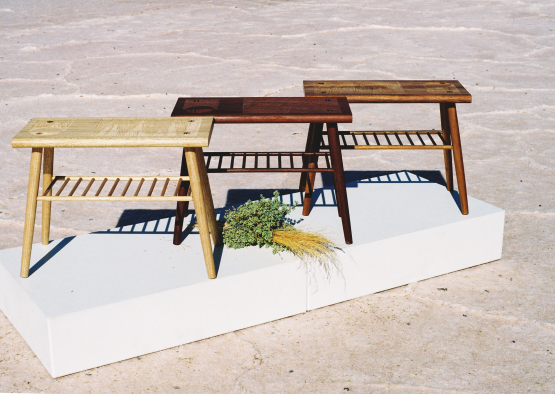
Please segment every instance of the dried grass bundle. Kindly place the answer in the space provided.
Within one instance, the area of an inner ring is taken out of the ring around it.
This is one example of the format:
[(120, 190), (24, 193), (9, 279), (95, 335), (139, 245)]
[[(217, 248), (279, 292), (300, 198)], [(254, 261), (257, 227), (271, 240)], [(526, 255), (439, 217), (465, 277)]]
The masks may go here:
[(340, 272), (341, 271), (340, 262), (335, 251), (341, 250), (337, 244), (325, 237), (322, 233), (315, 231), (305, 231), (297, 229), (293, 227), (287, 227), (274, 230), (272, 241), (284, 247), (303, 262), (309, 270), (313, 264), (320, 266), (329, 278), (333, 266)]

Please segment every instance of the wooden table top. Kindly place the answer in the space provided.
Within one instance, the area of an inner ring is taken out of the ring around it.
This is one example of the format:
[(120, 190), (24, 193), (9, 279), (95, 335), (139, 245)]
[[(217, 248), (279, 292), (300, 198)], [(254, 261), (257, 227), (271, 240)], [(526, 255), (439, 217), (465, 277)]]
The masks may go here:
[(389, 80), (383, 81), (371, 80), (321, 81), (303, 81), (305, 96), (310, 97), (346, 97), (350, 103), (470, 103), (473, 99), (469, 92), (456, 80)]
[(211, 98), (179, 98), (172, 112), (172, 117), (187, 116), (209, 116), (214, 117), (215, 123), (352, 123), (352, 114), (347, 100), (343, 97), (333, 98), (299, 97), (213, 97)]
[(16, 148), (41, 147), (208, 147), (213, 127), (213, 118), (207, 117), (194, 117), (178, 118), (160, 117), (138, 118), (33, 118), (12, 140), (12, 147)]

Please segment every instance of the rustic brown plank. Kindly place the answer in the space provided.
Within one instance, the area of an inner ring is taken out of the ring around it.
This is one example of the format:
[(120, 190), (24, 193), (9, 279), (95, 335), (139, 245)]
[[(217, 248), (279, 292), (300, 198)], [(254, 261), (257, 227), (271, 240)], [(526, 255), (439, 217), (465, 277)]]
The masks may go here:
[(459, 81), (455, 80), (345, 80), (327, 81), (322, 80), (318, 81), (303, 81), (305, 97), (346, 97), (349, 103), (468, 103), (472, 102), (472, 97)]

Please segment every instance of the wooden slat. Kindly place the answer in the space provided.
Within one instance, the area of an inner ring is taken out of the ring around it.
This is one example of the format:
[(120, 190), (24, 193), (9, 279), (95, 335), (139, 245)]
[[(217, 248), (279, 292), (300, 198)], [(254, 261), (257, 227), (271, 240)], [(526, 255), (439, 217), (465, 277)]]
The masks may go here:
[(56, 194), (56, 196), (59, 196), (64, 189), (67, 185), (70, 180), (69, 179), (65, 179), (64, 183), (62, 185)]
[(154, 179), (149, 190), (148, 195), (149, 196), (151, 196), (155, 187), (156, 183), (157, 183), (157, 179)]
[(386, 139), (389, 146), (390, 146), (394, 145), (392, 144), (387, 133), (384, 133), (384, 135)]
[(146, 179), (142, 178), (141, 179), (137, 188), (135, 192), (134, 196), (138, 196), (138, 195), (143, 184), (145, 180)]
[(144, 196), (113, 196), (114, 197), (106, 196), (39, 196), (37, 201), (192, 201), (192, 198), (189, 196)]
[(439, 137), (444, 145), (448, 145), (447, 141), (446, 141), (441, 133), (442, 132), (437, 132), (438, 137)]
[[(228, 156), (232, 158), (228, 168), (221, 165), (211, 168), (207, 166), (207, 173), (214, 173), (243, 172), (332, 172), (329, 160), (329, 153), (325, 152), (211, 152), (205, 154), (205, 157), (219, 157), (218, 163), (222, 163), (222, 158)], [(324, 157), (327, 164), (326, 169), (318, 166), (318, 160), (316, 160), (316, 168), (307, 168), (295, 167), (294, 157), (301, 157), (305, 158), (312, 157)], [(243, 159), (239, 165), (235, 166), (234, 157), (240, 155)], [(283, 156), (289, 157), (289, 168), (284, 167)], [(266, 166), (262, 165), (260, 161), (260, 157), (266, 157)], [(253, 162), (247, 166), (247, 157), (253, 157)], [(272, 157), (277, 157), (277, 167), (272, 167), (276, 162), (272, 163)]]
[(237, 168), (232, 169), (228, 168), (216, 169), (210, 169), (206, 171), (209, 173), (221, 173), (244, 172), (262, 172), (260, 173), (280, 172), (333, 172), (333, 169), (319, 168), (303, 168), (296, 167), (292, 168), (269, 168), (271, 169), (263, 168), (245, 168), (247, 169)]
[(166, 180), (164, 184), (163, 188), (161, 192), (161, 196), (162, 198), (165, 194), (167, 188), (170, 181), (170, 178), (166, 178)]
[[(337, 133), (340, 135), (353, 135), (351, 134), (360, 135), (376, 133), (379, 135), (387, 134), (392, 135), (396, 133), (404, 134), (406, 133), (410, 134), (425, 133), (431, 132), (429, 133), (438, 133), (438, 130), (381, 130), (355, 131), (348, 131), (344, 130)], [(327, 131), (323, 131), (323, 135), (327, 135)]]
[(178, 181), (174, 194), (174, 196), (178, 196), (178, 193), (181, 186), (182, 181), (181, 179), (179, 180)]
[(165, 179), (170, 179), (170, 181), (176, 181), (181, 180), (185, 181), (189, 180), (189, 176), (126, 176), (100, 176), (96, 175), (94, 176), (56, 176), (61, 180), (69, 179), (70, 181), (74, 181), (80, 179), (84, 181), (89, 181), (92, 179), (105, 179), (108, 181), (113, 181), (117, 180), (126, 181), (130, 180), (135, 181), (140, 181), (142, 178), (146, 181), (152, 181), (156, 179), (158, 180)]
[(422, 144), (422, 146), (427, 146), (423, 139), (422, 138), (420, 134), (421, 133), (417, 133), (416, 135), (419, 139)]
[(95, 178), (92, 178), (89, 182), (84, 191), (82, 195), (82, 196), (86, 196), (86, 195), (90, 189), (95, 180)]
[(52, 181), (50, 184), (43, 193), (43, 196), (46, 196), (53, 188), (57, 181), (62, 179), (62, 177), (56, 176)]
[(433, 144), (433, 145), (437, 145), (437, 144), (434, 140), (429, 132), (427, 134), (429, 138)]
[(76, 183), (71, 191), (68, 196), (73, 196), (74, 193), (80, 184), (82, 180), (82, 178), (78, 178), (78, 179)]
[[(453, 149), (452, 145), (448, 145), (439, 131), (435, 130), (412, 130), (400, 131), (343, 131), (339, 132), (342, 140), (341, 150), (350, 149), (358, 150), (361, 149), (438, 149), (449, 150)], [(438, 135), (444, 145), (438, 144), (435, 140), (433, 135)], [(322, 149), (329, 149), (329, 146), (324, 140), (320, 147)], [(421, 137), (424, 133), (431, 140), (431, 145)], [(373, 144), (366, 138), (370, 135), (374, 137), (375, 144)], [(420, 143), (416, 145), (411, 136), (417, 136)], [(364, 145), (355, 137), (360, 135), (364, 138)], [(345, 136), (351, 136), (354, 144), (352, 146)], [(411, 145), (407, 145), (401, 138), (401, 133)], [(385, 144), (380, 141), (379, 136), (383, 136), (388, 144)], [(398, 144), (394, 144), (390, 136), (394, 136)]]
[(132, 178), (129, 178), (122, 192), (121, 196), (125, 196), (133, 180)]
[(108, 180), (107, 178), (104, 178), (100, 186), (95, 195), (95, 196), (99, 196), (103, 188)]
[(119, 178), (116, 178), (114, 183), (109, 193), (108, 192), (108, 196), (112, 196), (112, 195), (116, 188), (120, 180)]

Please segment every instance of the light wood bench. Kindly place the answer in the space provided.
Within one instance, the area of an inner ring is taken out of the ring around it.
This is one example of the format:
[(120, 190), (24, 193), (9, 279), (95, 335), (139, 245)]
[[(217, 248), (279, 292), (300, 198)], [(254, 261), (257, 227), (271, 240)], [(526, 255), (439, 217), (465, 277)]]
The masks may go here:
[[(441, 130), (351, 131), (340, 132), (341, 149), (419, 149), (423, 150), (436, 149), (443, 150), (446, 173), (446, 184), (449, 191), (453, 190), (452, 151), (455, 165), (462, 215), (468, 214), (468, 204), (461, 143), (456, 108), (456, 103), (469, 103), (473, 100), (469, 92), (456, 80), (431, 81), (427, 80), (369, 81), (371, 80), (321, 81), (304, 81), (304, 91), (306, 97), (346, 97), (349, 103), (434, 103), (439, 104), (441, 124)], [(329, 149), (327, 133), (309, 131), (306, 152), (317, 152), (321, 149)], [(300, 185), (301, 191), (315, 180), (302, 173)]]
[[(42, 202), (42, 243), (46, 246), (49, 242), (51, 207), (53, 201), (194, 201), (197, 219), (207, 271), (209, 278), (216, 278), (210, 234), (215, 245), (221, 244), (221, 236), (216, 224), (212, 196), (205, 167), (202, 148), (209, 146), (213, 125), (213, 118), (186, 117), (188, 118), (34, 118), (12, 140), (13, 148), (32, 148), (22, 251), (21, 277), (28, 278), (37, 204), (37, 200)], [(54, 148), (74, 148), (145, 147), (183, 147), (187, 158), (188, 176), (77, 176), (53, 175)], [(178, 192), (183, 182), (190, 182), (193, 197), (179, 196)], [(38, 195), (41, 166), (43, 170), (43, 192)]]

